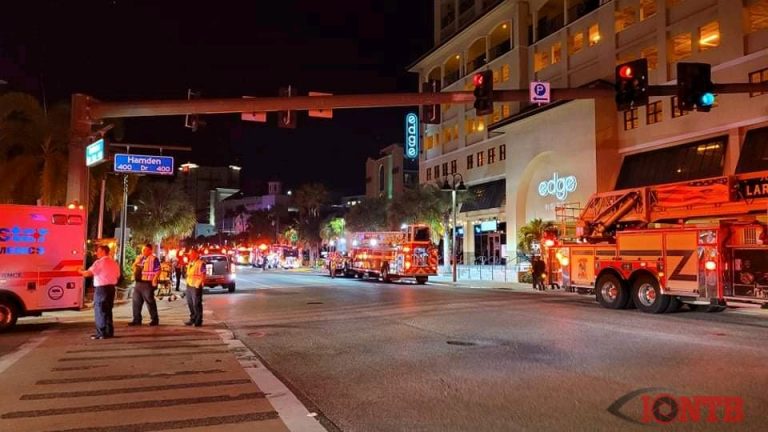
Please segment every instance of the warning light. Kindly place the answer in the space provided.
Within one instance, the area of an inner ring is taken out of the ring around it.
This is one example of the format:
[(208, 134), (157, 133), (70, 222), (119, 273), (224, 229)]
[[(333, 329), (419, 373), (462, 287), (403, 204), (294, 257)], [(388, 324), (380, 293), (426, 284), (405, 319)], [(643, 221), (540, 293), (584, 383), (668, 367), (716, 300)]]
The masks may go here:
[(628, 65), (625, 65), (621, 67), (619, 71), (619, 75), (620, 77), (625, 79), (629, 79), (633, 78), (633, 71), (632, 67)]
[(709, 260), (705, 262), (705, 269), (710, 271), (714, 271), (716, 268), (716, 262), (711, 260)]
[(483, 74), (479, 73), (477, 74), (475, 74), (473, 78), (473, 82), (474, 86), (482, 86), (484, 81)]
[(546, 239), (544, 243), (544, 244), (546, 247), (550, 247), (554, 246), (555, 243), (554, 240), (550, 239)]

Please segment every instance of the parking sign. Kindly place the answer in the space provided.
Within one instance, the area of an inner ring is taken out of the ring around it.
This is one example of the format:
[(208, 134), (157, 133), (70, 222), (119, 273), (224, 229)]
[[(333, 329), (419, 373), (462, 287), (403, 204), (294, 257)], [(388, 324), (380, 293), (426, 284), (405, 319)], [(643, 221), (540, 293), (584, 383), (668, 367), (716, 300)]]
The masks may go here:
[(544, 103), (550, 103), (550, 82), (543, 82), (537, 81), (530, 83), (530, 102), (539, 104)]

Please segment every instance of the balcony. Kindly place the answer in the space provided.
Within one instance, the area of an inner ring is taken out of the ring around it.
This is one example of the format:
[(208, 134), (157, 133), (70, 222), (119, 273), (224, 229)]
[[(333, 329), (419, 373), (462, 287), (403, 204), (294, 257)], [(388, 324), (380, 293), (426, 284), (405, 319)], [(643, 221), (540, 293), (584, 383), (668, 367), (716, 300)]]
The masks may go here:
[(563, 15), (559, 15), (551, 17), (544, 17), (539, 20), (537, 28), (537, 41), (541, 40), (563, 28), (564, 24), (564, 19)]
[(466, 71), (469, 72), (473, 71), (480, 68), (486, 64), (487, 63), (485, 60), (485, 55), (482, 55), (482, 54), (469, 61), (466, 66)]
[(460, 72), (457, 68), (457, 70), (451, 72), (447, 72), (445, 73), (443, 86), (444, 88), (452, 84), (457, 81), (460, 77)]
[(585, 0), (578, 4), (573, 6), (568, 9), (569, 24), (599, 8), (601, 1), (599, 0)]
[(511, 50), (511, 41), (508, 39), (494, 46), (489, 49), (489, 62), (501, 56)]

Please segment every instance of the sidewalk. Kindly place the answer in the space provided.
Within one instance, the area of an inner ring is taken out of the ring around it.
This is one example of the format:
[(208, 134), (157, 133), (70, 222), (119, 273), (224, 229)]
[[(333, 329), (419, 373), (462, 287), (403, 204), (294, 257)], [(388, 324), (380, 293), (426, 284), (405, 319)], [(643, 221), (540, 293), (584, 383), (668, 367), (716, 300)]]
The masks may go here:
[[(459, 279), (455, 284), (452, 280), (451, 275), (441, 275), (437, 276), (429, 276), (429, 283), (443, 285), (454, 286), (460, 288), (474, 288), (497, 289), (502, 289), (516, 291), (536, 292), (529, 283), (507, 282), (500, 280), (465, 280)], [(554, 292), (565, 292), (561, 289), (559, 290), (554, 290)], [(552, 292), (552, 290), (548, 290), (548, 292)]]
[(0, 388), (12, 390), (0, 393), (0, 431), (56, 431), (60, 432), (166, 430), (227, 431), (321, 431), (325, 430), (288, 389), (273, 376), (253, 353), (206, 310), (204, 327), (186, 327), (181, 323), (189, 317), (185, 300), (157, 302), (161, 326), (127, 327), (131, 317), (131, 302), (124, 302), (114, 308), (115, 337), (107, 340), (90, 340), (93, 323), (92, 310), (47, 314), (59, 322), (56, 330), (48, 330), (33, 338), (12, 354), (0, 359)]

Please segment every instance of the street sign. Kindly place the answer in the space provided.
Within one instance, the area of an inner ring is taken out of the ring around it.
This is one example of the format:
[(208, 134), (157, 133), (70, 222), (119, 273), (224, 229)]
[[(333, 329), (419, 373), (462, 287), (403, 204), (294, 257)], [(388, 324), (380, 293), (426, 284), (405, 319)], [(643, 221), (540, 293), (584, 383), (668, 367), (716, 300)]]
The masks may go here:
[(114, 171), (119, 173), (142, 174), (174, 175), (174, 158), (165, 156), (157, 156), (130, 154), (115, 154), (114, 161)]
[(408, 159), (414, 160), (418, 158), (419, 152), (419, 128), (418, 130), (419, 122), (418, 115), (415, 113), (407, 113), (405, 119), (405, 157)]
[[(308, 112), (309, 117), (324, 118), (333, 118), (333, 111), (330, 109), (310, 109)], [(329, 93), (315, 92), (311, 91), (307, 94), (310, 96), (331, 96), (334, 94)]]
[[(267, 122), (267, 116), (266, 112), (255, 112), (249, 113), (243, 112), (241, 115), (241, 120), (245, 121), (260, 122)], [(243, 98), (254, 98), (251, 96), (243, 96)]]
[(102, 162), (106, 159), (105, 148), (105, 142), (103, 138), (94, 142), (86, 147), (85, 155), (86, 161), (85, 159), (86, 166), (90, 167), (98, 164)]
[(530, 102), (539, 104), (544, 103), (550, 103), (550, 82), (530, 82)]

